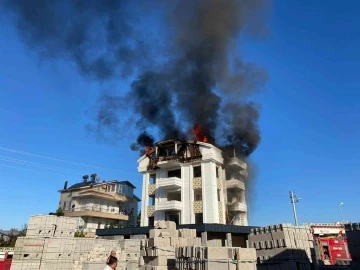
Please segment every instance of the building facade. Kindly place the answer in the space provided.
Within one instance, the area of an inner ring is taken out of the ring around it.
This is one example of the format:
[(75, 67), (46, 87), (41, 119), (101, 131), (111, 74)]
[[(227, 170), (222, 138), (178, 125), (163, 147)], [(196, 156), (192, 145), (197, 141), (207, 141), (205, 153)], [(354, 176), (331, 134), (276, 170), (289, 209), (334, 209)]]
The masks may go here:
[(247, 216), (247, 207), (245, 195), (245, 182), (247, 175), (247, 164), (236, 157), (224, 159), (222, 151), (213, 145), (206, 143), (189, 141), (167, 140), (156, 143), (154, 147), (148, 147), (143, 155), (138, 161), (138, 171), (143, 175), (142, 198), (141, 226), (148, 226), (162, 220), (169, 220), (174, 221), (178, 224), (193, 224), (210, 223), (240, 225), (248, 225)]
[(66, 181), (64, 188), (58, 192), (61, 192), (59, 205), (62, 209), (65, 216), (74, 217), (79, 217), (78, 222), (79, 230), (86, 233), (90, 236), (95, 233), (96, 229), (102, 229), (112, 226), (116, 227), (127, 226), (137, 226), (137, 217), (139, 198), (135, 196), (133, 192), (136, 187), (128, 181), (104, 181), (100, 183), (94, 180), (88, 181), (88, 177), (84, 176), (82, 182), (73, 185), (68, 188)]

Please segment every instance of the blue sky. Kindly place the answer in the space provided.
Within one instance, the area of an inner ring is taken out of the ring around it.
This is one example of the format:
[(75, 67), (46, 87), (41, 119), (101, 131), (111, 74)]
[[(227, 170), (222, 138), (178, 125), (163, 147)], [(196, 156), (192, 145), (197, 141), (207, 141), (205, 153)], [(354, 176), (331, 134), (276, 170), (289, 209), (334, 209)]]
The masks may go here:
[[(293, 221), (292, 211), (288, 191), (293, 189), (302, 200), (297, 206), (299, 222), (332, 222), (340, 219), (339, 202), (344, 201), (343, 210), (345, 220), (360, 221), (358, 196), (360, 173), (358, 168), (360, 147), (359, 106), (360, 44), (359, 19), (360, 4), (355, 1), (347, 1), (347, 6), (336, 1), (297, 1), (293, 0), (274, 4), (269, 26), (271, 34), (261, 42), (251, 41), (242, 48), (245, 58), (267, 68), (270, 78), (266, 88), (257, 98), (261, 105), (261, 117), (262, 143), (251, 158), (257, 169), (256, 185), (253, 209), (250, 214), (251, 225), (266, 225)], [(82, 175), (96, 172), (105, 180), (118, 179), (131, 181), (137, 186), (136, 195), (141, 196), (141, 176), (136, 172), (138, 153), (129, 150), (129, 138), (116, 144), (100, 143), (85, 131), (84, 126), (91, 121), (91, 114), (95, 109), (100, 86), (81, 77), (72, 63), (64, 61), (42, 61), (22, 44), (13, 26), (4, 20), (0, 29), (0, 168), (1, 182), (0, 189), (0, 229), (19, 227), (33, 214), (47, 213), (57, 208), (59, 197), (58, 191), (67, 179), (71, 184), (80, 181)], [(33, 154), (102, 167), (97, 168), (16, 153), (11, 148)], [(59, 167), (51, 169), (26, 165), (24, 161)], [(9, 162), (9, 157), (18, 162)]]

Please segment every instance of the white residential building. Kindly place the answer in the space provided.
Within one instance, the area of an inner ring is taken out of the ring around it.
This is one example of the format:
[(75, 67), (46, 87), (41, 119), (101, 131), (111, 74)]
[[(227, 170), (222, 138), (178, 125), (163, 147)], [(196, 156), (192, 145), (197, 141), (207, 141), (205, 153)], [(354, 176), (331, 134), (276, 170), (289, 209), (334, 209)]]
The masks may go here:
[(143, 175), (142, 198), (141, 226), (149, 226), (158, 221), (165, 220), (174, 221), (178, 224), (187, 224), (210, 223), (240, 225), (248, 225), (247, 216), (247, 207), (245, 195), (245, 182), (247, 175), (247, 164), (237, 157), (233, 157), (224, 159), (222, 151), (213, 145), (206, 143), (189, 141), (167, 140), (156, 143), (154, 148), (147, 148), (145, 155), (138, 160), (138, 171)]
[(136, 226), (137, 220), (138, 204), (140, 199), (135, 196), (133, 191), (136, 187), (128, 181), (104, 181), (100, 183), (94, 180), (88, 181), (88, 177), (84, 176), (82, 182), (73, 185), (68, 188), (66, 181), (64, 188), (58, 192), (61, 192), (59, 205), (63, 210), (65, 216), (74, 217), (79, 217), (79, 230), (85, 232), (92, 237), (95, 233), (96, 229), (102, 229), (111, 226)]

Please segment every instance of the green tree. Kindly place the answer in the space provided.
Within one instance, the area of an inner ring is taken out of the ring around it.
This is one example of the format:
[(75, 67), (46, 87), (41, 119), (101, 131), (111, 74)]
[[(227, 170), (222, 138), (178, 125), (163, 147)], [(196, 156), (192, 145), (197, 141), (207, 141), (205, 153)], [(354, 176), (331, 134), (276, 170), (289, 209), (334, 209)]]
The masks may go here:
[(82, 231), (76, 231), (74, 235), (74, 237), (85, 237), (85, 233)]
[[(5, 247), (14, 247), (18, 237), (22, 237), (26, 236), (27, 226), (25, 223), (20, 230), (18, 229), (12, 228), (9, 233), (6, 237), (2, 235), (1, 237), (0, 235), (0, 246)], [(9, 239), (6, 239), (7, 238)]]
[(54, 214), (54, 212), (50, 212), (49, 215), (64, 216), (64, 213), (61, 207), (60, 206)]

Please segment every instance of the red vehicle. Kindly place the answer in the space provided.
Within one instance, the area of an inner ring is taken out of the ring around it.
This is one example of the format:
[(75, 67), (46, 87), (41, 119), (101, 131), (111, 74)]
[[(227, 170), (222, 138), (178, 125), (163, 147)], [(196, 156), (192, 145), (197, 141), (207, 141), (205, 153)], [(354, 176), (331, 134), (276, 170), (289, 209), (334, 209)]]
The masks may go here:
[(12, 261), (13, 250), (11, 247), (10, 249), (4, 248), (0, 248), (0, 270), (10, 270)]
[(345, 230), (344, 225), (340, 224), (311, 224), (311, 231), (313, 235), (315, 243), (315, 252), (319, 261), (321, 261), (325, 265), (349, 265), (351, 260), (351, 256), (348, 249), (348, 245), (346, 237), (343, 233)]

